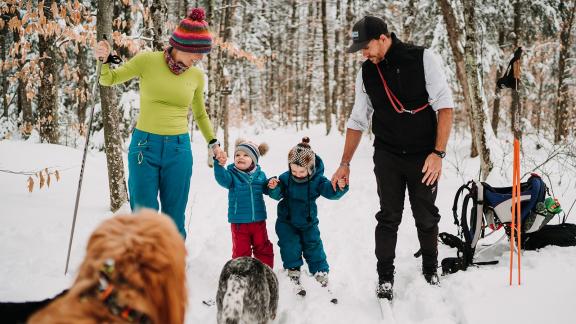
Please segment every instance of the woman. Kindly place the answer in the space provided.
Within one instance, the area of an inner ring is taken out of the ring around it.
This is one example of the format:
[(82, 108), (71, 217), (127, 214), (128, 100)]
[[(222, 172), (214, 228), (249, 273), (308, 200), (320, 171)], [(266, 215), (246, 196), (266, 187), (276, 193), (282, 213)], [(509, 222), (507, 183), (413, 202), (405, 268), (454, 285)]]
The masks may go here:
[(211, 50), (212, 40), (203, 9), (195, 8), (180, 23), (169, 40), (171, 46), (161, 52), (141, 52), (119, 68), (112, 70), (107, 63), (112, 47), (105, 41), (100, 41), (95, 48), (96, 58), (104, 62), (100, 76), (100, 85), (109, 86), (125, 82), (136, 77), (140, 77), (140, 112), (136, 126), (133, 132), (128, 154), (128, 188), (130, 196), (130, 204), (133, 211), (142, 208), (159, 209), (158, 200), (159, 194), (162, 212), (169, 215), (174, 221), (183, 237), (186, 237), (184, 221), (192, 171), (192, 158), (188, 128), (188, 111), (191, 104), (195, 119), (209, 147), (219, 161), (226, 161), (226, 154), (221, 148), (215, 137), (212, 125), (206, 112), (204, 104), (204, 73), (193, 65)]

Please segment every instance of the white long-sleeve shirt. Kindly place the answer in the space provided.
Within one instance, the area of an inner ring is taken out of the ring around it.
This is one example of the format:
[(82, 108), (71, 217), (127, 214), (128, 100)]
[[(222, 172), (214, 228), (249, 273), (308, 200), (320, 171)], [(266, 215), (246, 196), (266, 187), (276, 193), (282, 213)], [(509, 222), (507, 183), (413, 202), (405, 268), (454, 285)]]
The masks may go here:
[[(455, 108), (451, 90), (447, 82), (443, 69), (443, 65), (441, 60), (438, 55), (426, 48), (423, 54), (423, 61), (426, 84), (425, 86), (429, 96), (428, 100), (430, 104), (435, 111), (445, 108)], [(350, 116), (347, 123), (347, 128), (363, 131), (367, 129), (374, 110), (369, 97), (364, 88), (362, 76), (362, 69), (360, 69), (356, 77), (355, 90), (355, 102)]]

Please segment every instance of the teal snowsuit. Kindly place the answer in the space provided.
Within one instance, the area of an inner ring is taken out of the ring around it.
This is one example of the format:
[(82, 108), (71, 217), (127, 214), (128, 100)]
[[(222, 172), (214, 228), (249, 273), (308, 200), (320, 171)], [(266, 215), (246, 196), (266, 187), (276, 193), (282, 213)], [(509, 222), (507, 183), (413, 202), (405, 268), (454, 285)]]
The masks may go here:
[(302, 255), (306, 260), (310, 273), (323, 272), (328, 272), (329, 268), (320, 235), (316, 200), (320, 195), (329, 199), (336, 200), (343, 196), (348, 190), (348, 185), (342, 191), (337, 187), (336, 191), (333, 190), (331, 182), (324, 175), (324, 166), (320, 157), (316, 154), (315, 163), (315, 172), (306, 179), (295, 179), (288, 170), (280, 176), (278, 187), (270, 191), (270, 197), (280, 201), (277, 207), (278, 215), (275, 228), (279, 241), (280, 252), (283, 263), (284, 269), (297, 268), (303, 265)]

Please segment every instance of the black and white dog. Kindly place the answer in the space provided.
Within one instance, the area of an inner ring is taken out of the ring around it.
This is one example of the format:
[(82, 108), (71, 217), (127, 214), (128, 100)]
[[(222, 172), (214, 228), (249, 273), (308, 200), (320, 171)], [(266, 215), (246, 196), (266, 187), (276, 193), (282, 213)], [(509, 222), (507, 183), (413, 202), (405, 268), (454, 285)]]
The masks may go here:
[(255, 258), (249, 257), (242, 257), (228, 261), (225, 265), (220, 275), (218, 291), (216, 296), (217, 310), (217, 324), (245, 324), (252, 323), (265, 324), (275, 319), (278, 302), (278, 281), (272, 269)]

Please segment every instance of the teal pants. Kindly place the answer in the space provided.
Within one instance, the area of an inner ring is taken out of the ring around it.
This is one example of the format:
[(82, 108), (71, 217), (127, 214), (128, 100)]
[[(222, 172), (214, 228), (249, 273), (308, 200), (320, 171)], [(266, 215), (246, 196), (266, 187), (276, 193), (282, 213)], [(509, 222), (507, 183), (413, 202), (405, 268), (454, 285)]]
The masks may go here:
[(314, 274), (320, 271), (325, 272), (329, 272), (329, 266), (327, 262), (321, 238), (319, 229), (317, 224), (312, 224), (302, 228), (294, 226), (292, 223), (277, 220), (275, 228), (279, 239), (278, 244), (280, 248), (281, 257), (284, 269), (298, 268), (303, 265), (303, 256), (307, 263), (310, 273)]
[[(171, 135), (158, 135), (134, 129), (128, 153), (128, 187), (130, 198), (130, 205), (133, 212), (141, 208), (148, 208), (160, 210), (172, 218), (182, 236), (186, 238), (185, 225), (185, 213), (189, 191), (193, 164), (189, 134)], [(160, 199), (160, 207), (158, 199)]]

